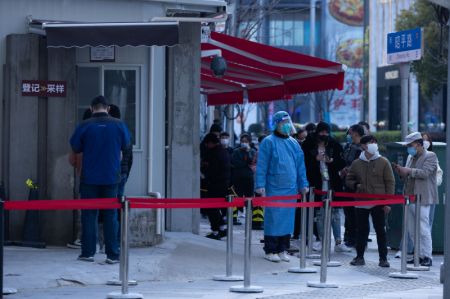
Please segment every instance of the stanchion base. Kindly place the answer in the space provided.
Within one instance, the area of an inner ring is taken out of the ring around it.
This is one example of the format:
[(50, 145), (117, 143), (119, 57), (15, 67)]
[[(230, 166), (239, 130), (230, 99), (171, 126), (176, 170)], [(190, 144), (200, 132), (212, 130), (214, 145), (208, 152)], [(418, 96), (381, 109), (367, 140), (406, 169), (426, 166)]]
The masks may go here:
[[(122, 284), (122, 281), (118, 280), (110, 280), (106, 282), (106, 285), (119, 286), (123, 285)], [(138, 284), (137, 281), (133, 280), (129, 280), (127, 285), (134, 286)]]
[(309, 254), (311, 255), (307, 255), (306, 258), (311, 259), (320, 259), (321, 257), (321, 255), (317, 254)]
[(417, 274), (409, 273), (394, 272), (389, 274), (389, 277), (393, 278), (408, 279), (417, 279), (418, 277), (418, 275)]
[(414, 266), (407, 266), (407, 270), (412, 271), (430, 271), (430, 268), (425, 266), (420, 266), (420, 265), (416, 267)]
[(3, 288), (2, 292), (4, 296), (5, 295), (8, 295), (17, 293), (17, 289), (11, 288)]
[(295, 268), (290, 268), (289, 267), (288, 272), (293, 273), (317, 273), (317, 269), (315, 268), (307, 267), (303, 268), (299, 267), (293, 267)]
[(331, 283), (311, 282), (307, 282), (307, 286), (309, 287), (318, 288), (338, 288), (338, 285), (336, 284)]
[[(340, 262), (334, 261), (330, 261), (327, 263), (327, 267), (337, 267), (342, 266), (342, 263)], [(321, 266), (321, 261), (315, 261), (314, 260), (313, 265), (317, 266)]]
[(242, 281), (244, 280), (243, 276), (239, 276), (231, 275), (233, 276), (219, 275), (215, 275), (217, 276), (213, 276), (213, 280), (216, 281)]
[(229, 290), (230, 292), (245, 293), (259, 293), (263, 292), (263, 288), (259, 286), (246, 286), (248, 287), (242, 286), (231, 286)]
[(120, 292), (111, 292), (113, 293), (109, 293), (106, 298), (109, 299), (142, 299), (145, 297), (141, 294), (135, 293), (131, 293), (123, 294)]

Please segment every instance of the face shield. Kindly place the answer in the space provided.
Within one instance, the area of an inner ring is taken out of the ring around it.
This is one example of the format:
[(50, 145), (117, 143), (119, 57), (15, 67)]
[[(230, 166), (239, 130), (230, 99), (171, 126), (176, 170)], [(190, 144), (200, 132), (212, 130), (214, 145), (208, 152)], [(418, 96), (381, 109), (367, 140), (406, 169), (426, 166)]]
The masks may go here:
[(289, 136), (296, 134), (296, 131), (294, 126), (288, 113), (287, 112), (279, 111), (281, 112), (277, 112), (274, 116), (274, 122), (276, 125), (276, 130), (280, 133), (284, 135)]

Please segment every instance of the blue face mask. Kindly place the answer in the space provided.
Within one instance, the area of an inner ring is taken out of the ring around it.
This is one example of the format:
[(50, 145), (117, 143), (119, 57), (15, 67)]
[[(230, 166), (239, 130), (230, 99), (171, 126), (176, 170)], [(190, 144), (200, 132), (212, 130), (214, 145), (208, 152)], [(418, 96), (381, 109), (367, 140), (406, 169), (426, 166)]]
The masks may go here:
[(417, 149), (414, 147), (408, 147), (407, 150), (408, 154), (412, 156), (415, 156), (417, 153)]
[(352, 139), (351, 135), (346, 135), (346, 139), (347, 143), (352, 143)]
[(281, 133), (283, 133), (285, 135), (289, 135), (287, 136), (291, 135), (291, 125), (289, 123), (285, 123), (284, 125), (283, 123), (280, 129)]

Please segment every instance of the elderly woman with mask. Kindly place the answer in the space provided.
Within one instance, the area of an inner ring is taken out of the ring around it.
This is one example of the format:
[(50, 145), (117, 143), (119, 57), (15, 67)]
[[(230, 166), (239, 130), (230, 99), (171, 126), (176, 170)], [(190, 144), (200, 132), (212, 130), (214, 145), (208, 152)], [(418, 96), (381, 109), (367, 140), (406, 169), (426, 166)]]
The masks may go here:
[[(275, 127), (274, 133), (265, 138), (259, 147), (258, 157), (256, 171), (255, 192), (268, 196), (293, 195), (300, 193), (308, 188), (308, 184), (304, 162), (304, 155), (298, 143), (291, 135), (296, 133), (288, 112), (280, 111), (273, 116), (273, 123)], [(289, 246), (289, 240), (294, 228), (294, 220), (295, 208), (282, 208), (266, 207), (264, 214), (264, 239), (265, 243), (264, 250), (266, 254), (265, 258), (270, 261), (275, 262), (284, 261), (289, 263), (289, 258), (286, 251)]]

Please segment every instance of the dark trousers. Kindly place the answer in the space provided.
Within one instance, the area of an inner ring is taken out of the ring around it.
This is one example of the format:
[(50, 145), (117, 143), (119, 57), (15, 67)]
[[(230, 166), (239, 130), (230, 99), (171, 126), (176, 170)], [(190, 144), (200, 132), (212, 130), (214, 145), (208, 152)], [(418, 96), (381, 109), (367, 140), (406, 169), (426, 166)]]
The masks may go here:
[(266, 254), (273, 253), (280, 253), (287, 250), (289, 248), (290, 244), (290, 235), (288, 234), (289, 235), (279, 236), (271, 236), (265, 235), (264, 238), (264, 250)]
[[(225, 224), (224, 219), (226, 216), (226, 209), (216, 208), (208, 208), (206, 210), (210, 223), (212, 231), (219, 231), (221, 226)], [(228, 182), (222, 182), (220, 183), (209, 184), (208, 187), (207, 197), (210, 198), (219, 198), (219, 197), (223, 198), (227, 195), (228, 191)]]
[[(96, 249), (98, 226), (98, 210), (82, 210), (81, 216), (82, 230), (82, 242), (81, 255), (87, 257), (94, 256)], [(103, 229), (105, 244), (105, 252), (108, 259), (118, 259), (120, 254), (118, 235), (118, 231), (117, 210), (111, 209), (103, 210)], [(80, 194), (82, 199), (99, 198), (112, 198), (117, 197), (118, 184), (106, 185), (94, 185), (81, 183), (80, 188)]]
[(385, 227), (385, 214), (382, 206), (376, 206), (370, 209), (356, 208), (356, 221), (358, 229), (357, 232), (357, 238), (356, 249), (358, 257), (364, 257), (364, 253), (368, 238), (370, 229), (369, 224), (369, 215), (373, 216), (372, 217), (373, 223), (377, 238), (378, 250), (380, 259), (386, 260), (387, 256), (386, 234)]
[(344, 207), (345, 223), (344, 225), (345, 229), (344, 238), (344, 242), (348, 242), (352, 244), (356, 244), (357, 231), (356, 233), (357, 228), (356, 223), (356, 214), (355, 207)]

